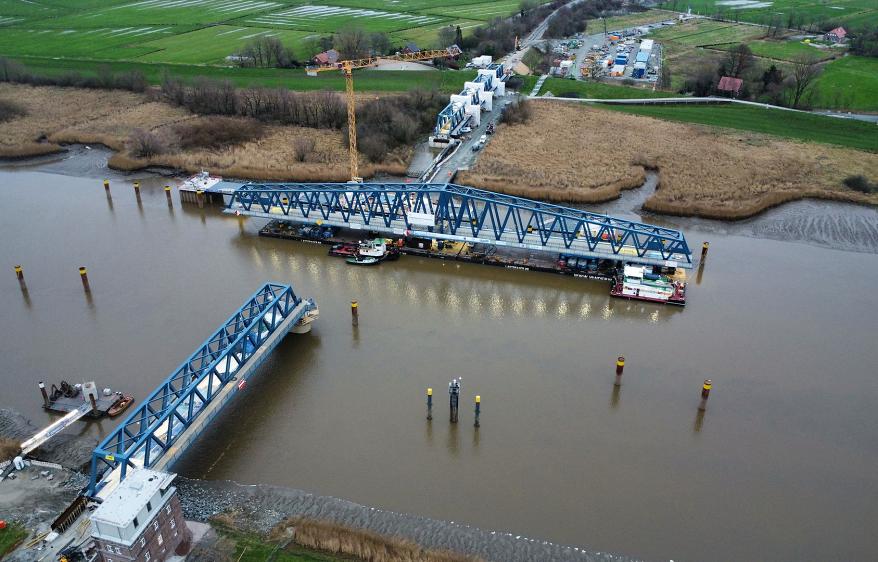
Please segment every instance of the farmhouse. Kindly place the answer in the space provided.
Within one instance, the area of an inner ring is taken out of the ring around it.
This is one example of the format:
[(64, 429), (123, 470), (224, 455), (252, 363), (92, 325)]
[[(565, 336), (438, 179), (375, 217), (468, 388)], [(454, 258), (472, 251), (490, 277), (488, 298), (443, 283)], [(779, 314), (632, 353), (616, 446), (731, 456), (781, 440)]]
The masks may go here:
[(330, 49), (314, 56), (314, 62), (321, 65), (334, 64), (338, 61), (339, 57), (339, 53), (334, 49)]
[(840, 43), (845, 41), (847, 33), (843, 27), (838, 27), (825, 34), (824, 38), (828, 41), (835, 43)]
[(720, 80), (716, 90), (727, 94), (733, 97), (737, 97), (740, 93), (743, 83), (742, 79), (733, 77), (723, 76)]

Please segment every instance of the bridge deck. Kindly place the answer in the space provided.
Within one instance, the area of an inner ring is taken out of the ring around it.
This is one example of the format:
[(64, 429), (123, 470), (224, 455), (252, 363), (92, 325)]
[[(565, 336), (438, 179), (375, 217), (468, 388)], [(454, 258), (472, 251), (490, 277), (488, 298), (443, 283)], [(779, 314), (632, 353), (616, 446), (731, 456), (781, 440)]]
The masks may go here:
[(94, 450), (91, 466), (91, 476), (87, 496), (104, 497), (124, 478), (129, 467), (141, 467), (163, 469), (172, 464), (200, 434), (204, 428), (239, 391), (244, 389), (248, 379), (296, 323), (310, 310), (317, 306), (311, 301), (297, 297), (289, 285), (266, 284), (180, 367), (175, 371)]
[(678, 231), (510, 196), (448, 184), (247, 184), (235, 192), (225, 212), (265, 218), (281, 219), (306, 224), (317, 224), (396, 235), (469, 242), (590, 258), (600, 258), (644, 264), (692, 268), (691, 254), (684, 236)]

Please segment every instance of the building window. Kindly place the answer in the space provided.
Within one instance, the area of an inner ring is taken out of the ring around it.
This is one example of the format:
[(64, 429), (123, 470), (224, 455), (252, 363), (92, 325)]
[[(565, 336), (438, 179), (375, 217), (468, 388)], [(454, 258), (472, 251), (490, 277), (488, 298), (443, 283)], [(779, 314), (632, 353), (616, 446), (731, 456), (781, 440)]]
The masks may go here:
[(137, 526), (138, 528), (139, 522), (136, 516), (135, 518), (134, 516), (133, 521), (133, 525), (136, 530)]
[(145, 547), (146, 540), (145, 537), (142, 537), (140, 540), (140, 548)]
[(157, 531), (159, 527), (158, 522), (159, 521), (153, 521), (153, 529)]
[(149, 562), (151, 559), (151, 555), (149, 551), (146, 551), (144, 559), (147, 562)]
[(165, 512), (168, 514), (170, 514), (171, 508), (170, 504), (168, 504), (165, 509)]
[(147, 510), (148, 512), (152, 511), (152, 509), (151, 502), (148, 501), (146, 505), (147, 506)]
[(170, 527), (171, 529), (175, 529), (176, 524), (175, 519), (172, 518), (170, 521)]
[(106, 547), (107, 551), (111, 553), (113, 552), (113, 546), (109, 544), (107, 544)]
[(160, 533), (157, 535), (158, 539), (158, 545), (160, 545), (160, 547), (163, 543), (163, 537), (161, 533)]

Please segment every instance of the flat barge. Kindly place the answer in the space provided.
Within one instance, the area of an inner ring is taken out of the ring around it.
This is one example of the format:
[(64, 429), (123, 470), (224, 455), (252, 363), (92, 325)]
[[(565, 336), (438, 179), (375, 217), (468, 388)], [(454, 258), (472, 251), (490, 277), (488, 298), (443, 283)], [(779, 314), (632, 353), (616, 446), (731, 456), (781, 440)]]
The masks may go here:
[[(417, 238), (389, 240), (394, 256), (406, 255), (501, 267), (508, 269), (551, 273), (609, 283), (611, 296), (664, 304), (685, 305), (685, 273), (679, 269), (655, 267), (632, 268), (618, 261), (606, 259), (588, 259), (560, 254), (556, 260), (505, 247), (503, 253), (498, 253), (496, 246), (458, 242), (439, 241)], [(313, 225), (302, 225), (275, 219), (267, 223), (259, 232), (260, 236), (308, 243), (330, 245), (329, 255), (351, 259), (358, 254), (358, 247), (363, 244), (363, 235), (367, 238), (381, 237), (376, 233)], [(640, 270), (640, 279), (632, 279), (634, 269)], [(670, 285), (671, 291), (663, 290), (664, 284)], [(656, 291), (657, 286), (663, 289)]]
[(50, 390), (46, 390), (44, 383), (40, 382), (39, 386), (43, 399), (43, 408), (48, 411), (60, 414), (66, 414), (79, 409), (87, 402), (91, 402), (91, 410), (87, 415), (93, 418), (99, 418), (107, 416), (114, 417), (126, 410), (134, 400), (131, 396), (106, 388), (101, 392), (97, 392), (96, 387), (90, 392), (88, 385), (93, 383), (78, 384), (72, 385), (65, 381), (61, 381), (60, 385), (52, 384)]

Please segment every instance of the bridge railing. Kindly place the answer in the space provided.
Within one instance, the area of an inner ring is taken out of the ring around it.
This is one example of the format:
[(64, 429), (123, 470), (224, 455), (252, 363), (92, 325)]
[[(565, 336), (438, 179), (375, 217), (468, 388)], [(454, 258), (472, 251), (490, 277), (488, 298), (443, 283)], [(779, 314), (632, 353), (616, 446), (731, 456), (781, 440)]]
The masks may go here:
[[(375, 228), (408, 230), (418, 237), (442, 234), (489, 243), (551, 250), (591, 257), (610, 257), (644, 263), (672, 262), (682, 267), (692, 267), (691, 252), (681, 231), (453, 184), (373, 183), (353, 186), (349, 184), (247, 184), (236, 190), (229, 203), (229, 212), (260, 213), (264, 215), (285, 215), (311, 222), (319, 220), (342, 225), (356, 223)], [(433, 215), (434, 223), (425, 233), (423, 224), (411, 224), (408, 212)]]
[(94, 496), (100, 488), (102, 473), (120, 468), (120, 480), (124, 478), (129, 466), (147, 468), (153, 466), (217, 395), (233, 381), (236, 373), (260, 348), (265, 341), (302, 301), (294, 292), (291, 286), (268, 283), (258, 290), (197, 350), (159, 385), (93, 452), (90, 478), (87, 495)]

